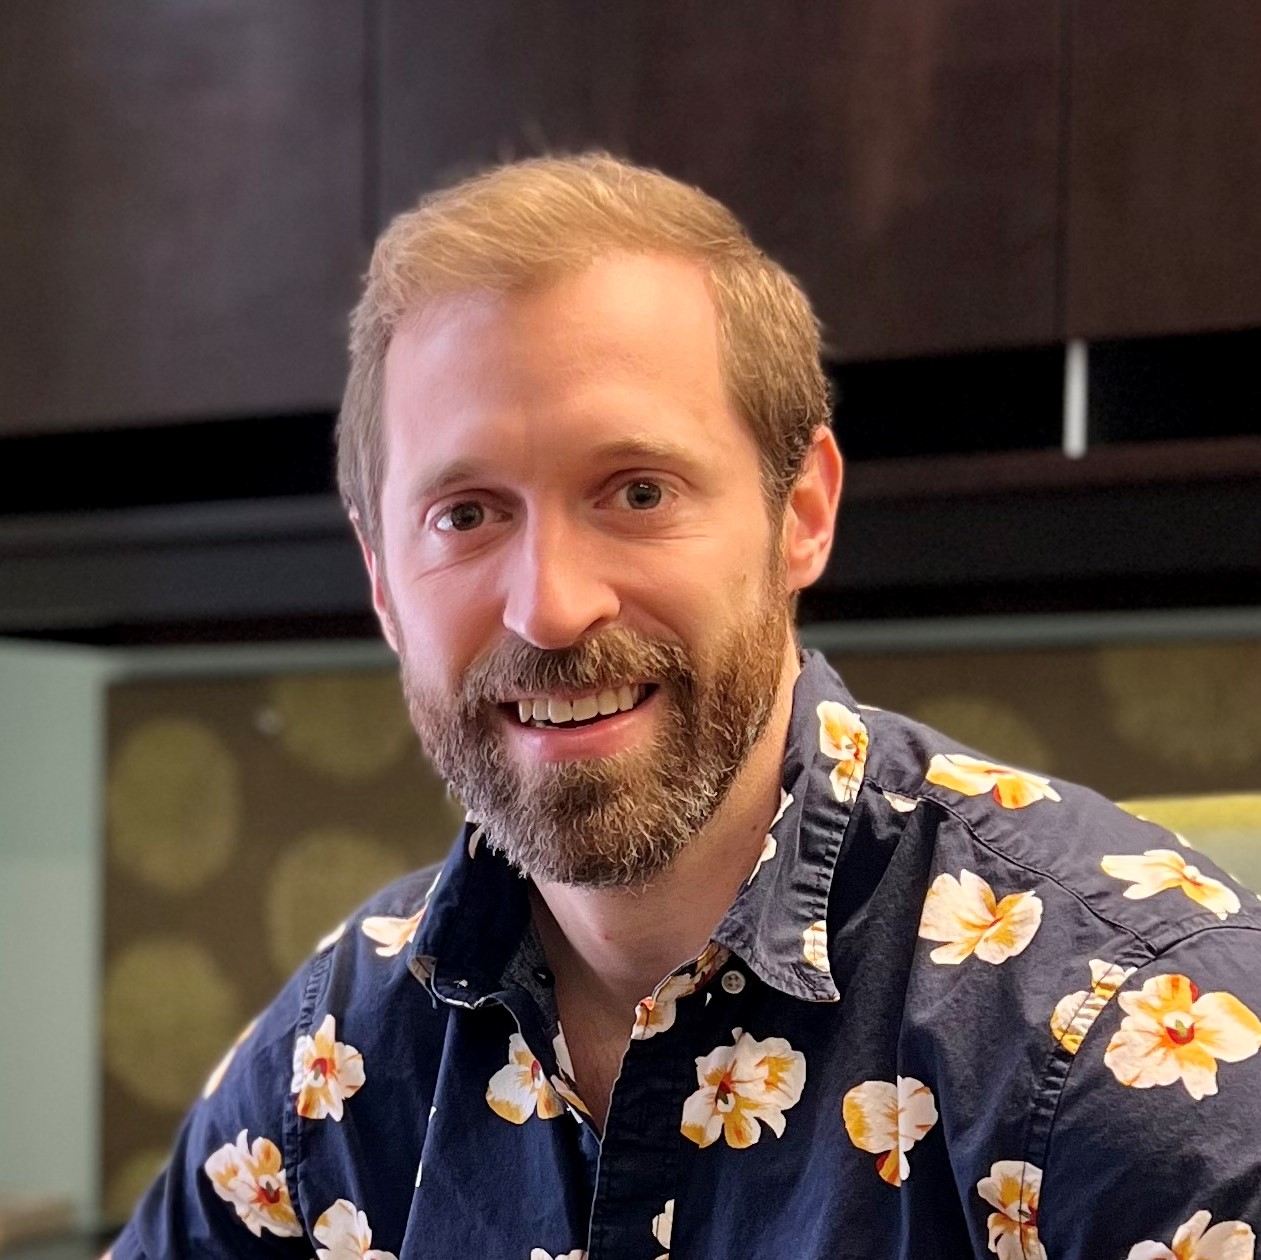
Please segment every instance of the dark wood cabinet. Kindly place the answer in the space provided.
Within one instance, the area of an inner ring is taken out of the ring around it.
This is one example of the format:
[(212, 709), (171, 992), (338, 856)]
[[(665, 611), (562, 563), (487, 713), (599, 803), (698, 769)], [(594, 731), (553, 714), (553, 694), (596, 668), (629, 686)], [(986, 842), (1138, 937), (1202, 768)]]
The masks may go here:
[(758, 3), (724, 3), (720, 22), (709, 4), (686, 3), (646, 6), (632, 148), (634, 156), (695, 182), (734, 208), (757, 240), (803, 282), (823, 320), (830, 349), (840, 359), (862, 359), (1051, 341), (1056, 335), (1057, 188), (1059, 152), (1059, 33), (1055, 6), (1025, 0), (943, 0)]
[(343, 379), (346, 317), (366, 256), (364, 210), (365, 23), (362, 6), (343, 0), (39, 0), (0, 7), (0, 433), (35, 432), (106, 424), (325, 408), (337, 404)]
[(1066, 295), (1067, 334), (1090, 338), (1185, 332), (1261, 325), (1261, 11), (1255, 0), (1216, 0), (1211, 4), (1188, 4), (1173, 0), (1071, 0)]
[(500, 161), (598, 147), (624, 152), (636, 86), (639, 4), (592, 4), (582, 0), (497, 0), (492, 4), (469, 4), (464, 0), (380, 0), (378, 36), (379, 175), (379, 226), (426, 192)]

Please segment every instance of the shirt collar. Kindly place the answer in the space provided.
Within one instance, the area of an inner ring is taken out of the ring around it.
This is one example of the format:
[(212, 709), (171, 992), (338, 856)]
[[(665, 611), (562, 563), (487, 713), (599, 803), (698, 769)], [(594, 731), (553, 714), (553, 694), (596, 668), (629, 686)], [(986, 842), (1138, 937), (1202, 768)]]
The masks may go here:
[[(781, 810), (771, 829), (761, 858), (712, 937), (737, 955), (767, 984), (795, 998), (823, 1003), (840, 1000), (828, 963), (827, 909), (832, 880), (866, 760), (867, 734), (856, 704), (823, 656), (805, 651), (795, 688), (781, 781)], [(467, 820), (438, 880), (412, 945), (409, 966), (441, 999), (471, 1005), (502, 989), (504, 973), (520, 943), (530, 915), (526, 880), (482, 840), (482, 829), (473, 819)]]

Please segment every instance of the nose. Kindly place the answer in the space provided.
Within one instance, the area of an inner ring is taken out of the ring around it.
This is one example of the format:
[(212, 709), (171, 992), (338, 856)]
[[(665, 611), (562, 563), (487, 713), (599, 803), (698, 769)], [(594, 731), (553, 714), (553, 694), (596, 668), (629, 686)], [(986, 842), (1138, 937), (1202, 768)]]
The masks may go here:
[(542, 650), (567, 648), (602, 626), (615, 621), (620, 611), (620, 599), (604, 575), (604, 568), (592, 544), (579, 529), (561, 522), (535, 519), (521, 532), (520, 543), (506, 559), (503, 623), (506, 629)]

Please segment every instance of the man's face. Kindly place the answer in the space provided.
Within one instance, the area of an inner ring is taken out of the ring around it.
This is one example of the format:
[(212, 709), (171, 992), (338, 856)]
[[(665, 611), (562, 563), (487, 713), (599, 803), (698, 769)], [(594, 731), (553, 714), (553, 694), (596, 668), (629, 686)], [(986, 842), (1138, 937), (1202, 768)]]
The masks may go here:
[(714, 812), (765, 728), (791, 645), (778, 529), (763, 503), (756, 441), (724, 396), (714, 308), (699, 268), (675, 259), (618, 255), (538, 291), (512, 296), (471, 295), (446, 301), (398, 331), (387, 357), (384, 414), (387, 452), (378, 553), (370, 558), (378, 613), (399, 656), (411, 717), (428, 754), (496, 846), (533, 878), (588, 886), (635, 885), (664, 868)]

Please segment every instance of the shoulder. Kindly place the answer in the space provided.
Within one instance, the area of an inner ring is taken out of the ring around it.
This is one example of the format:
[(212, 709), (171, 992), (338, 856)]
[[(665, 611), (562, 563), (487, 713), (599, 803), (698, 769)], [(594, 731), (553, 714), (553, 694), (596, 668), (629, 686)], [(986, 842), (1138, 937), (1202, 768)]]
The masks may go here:
[(960, 745), (944, 734), (896, 714), (867, 709), (862, 715), (869, 728), (870, 756), (865, 798), (870, 812), (906, 814), (905, 824), (931, 840), (935, 873), (992, 875), (1000, 882), (993, 894), (1025, 890), (1054, 901), (1083, 924), (1093, 923), (1095, 936), (1126, 948), (1138, 959), (1151, 958), (1189, 934), (1219, 925), (1261, 927), (1261, 900), (1183, 838), (1125, 810), (1089, 788), (1028, 768), (1009, 766)]

